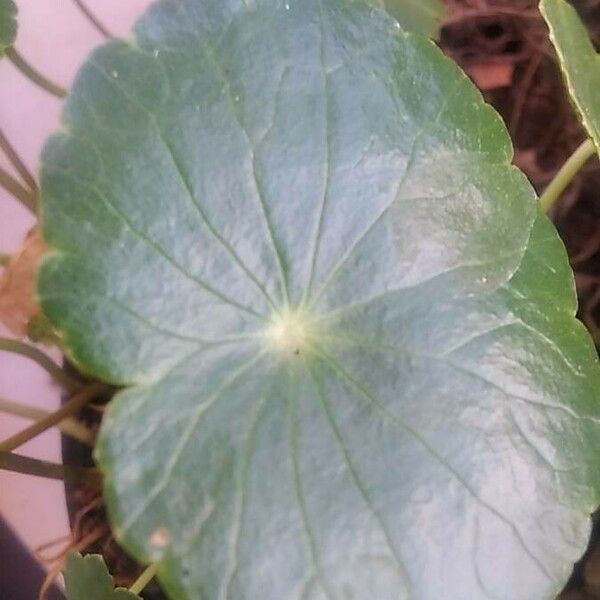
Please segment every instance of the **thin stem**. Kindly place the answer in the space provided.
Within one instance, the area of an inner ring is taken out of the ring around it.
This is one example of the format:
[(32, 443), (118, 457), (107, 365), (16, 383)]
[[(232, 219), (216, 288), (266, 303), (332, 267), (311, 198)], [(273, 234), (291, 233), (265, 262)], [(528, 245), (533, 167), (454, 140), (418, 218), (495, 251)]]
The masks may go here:
[[(50, 412), (0, 398), (0, 412), (14, 416), (35, 421), (41, 420), (50, 416)], [(62, 433), (88, 446), (93, 447), (94, 443), (94, 436), (91, 430), (86, 427), (73, 418), (67, 418), (56, 425)]]
[(95, 397), (109, 389), (106, 384), (99, 383), (95, 383), (88, 386), (68, 400), (59, 410), (36, 422), (22, 431), (0, 443), (0, 452), (10, 452), (21, 446), (62, 421), (66, 418), (75, 414)]
[(564, 164), (551, 182), (547, 187), (540, 199), (540, 205), (541, 209), (544, 213), (548, 213), (549, 211), (578, 173), (584, 165), (596, 152), (595, 144), (591, 139), (587, 139), (580, 145)]
[(37, 210), (37, 199), (36, 194), (28, 190), (18, 182), (6, 171), (0, 167), (0, 186), (12, 195), (24, 205), (28, 209), (35, 214)]
[(77, 467), (58, 464), (31, 458), (8, 452), (0, 451), (0, 469), (29, 475), (78, 483), (82, 483), (95, 488), (101, 487), (102, 477), (99, 469), (91, 468)]
[(25, 357), (35, 362), (41, 367), (59, 383), (69, 391), (75, 391), (81, 388), (81, 384), (71, 377), (45, 354), (33, 346), (20, 341), (8, 338), (0, 337), (0, 351), (11, 352)]
[(53, 95), (62, 99), (67, 95), (67, 91), (65, 89), (49, 80), (24, 59), (22, 55), (12, 46), (5, 51), (6, 55), (16, 68), (26, 77), (41, 88)]
[(140, 594), (155, 576), (158, 570), (159, 563), (153, 563), (147, 567), (129, 589), (129, 591), (135, 594)]
[(4, 152), (11, 163), (32, 192), (37, 190), (37, 182), (14, 147), (10, 142), (2, 130), (0, 128), (0, 147)]
[(83, 0), (74, 0), (75, 3), (79, 8), (84, 15), (91, 23), (101, 35), (108, 39), (115, 38), (102, 23), (84, 3)]

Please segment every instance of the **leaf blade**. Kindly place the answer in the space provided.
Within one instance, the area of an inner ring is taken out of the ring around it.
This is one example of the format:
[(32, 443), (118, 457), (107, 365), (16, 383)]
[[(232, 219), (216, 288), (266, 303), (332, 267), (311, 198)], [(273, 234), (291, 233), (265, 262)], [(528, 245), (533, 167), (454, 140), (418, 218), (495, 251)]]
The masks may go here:
[(574, 8), (564, 0), (541, 0), (540, 9), (550, 30), (550, 36), (558, 56), (562, 72), (571, 98), (576, 107), (584, 126), (593, 140), (598, 153), (600, 151), (600, 116), (598, 112), (599, 101), (595, 92), (600, 76), (599, 60), (586, 29)]
[[(573, 281), (558, 235), (538, 212), (533, 191), (521, 173), (511, 167), (512, 149), (504, 126), (463, 74), (428, 41), (400, 31), (391, 19), (363, 4), (329, 0), (285, 3), (271, 0), (249, 5), (210, 1), (157, 4), (138, 25), (135, 48), (115, 43), (96, 53), (79, 76), (65, 114), (71, 134), (52, 139), (45, 152), (42, 191), (45, 235), (57, 254), (43, 266), (39, 287), (43, 308), (65, 335), (73, 358), (94, 373), (131, 385), (110, 405), (96, 455), (106, 475), (108, 504), (118, 537), (140, 561), (162, 561), (161, 582), (173, 597), (339, 598), (350, 592), (357, 597), (477, 597), (483, 594), (514, 599), (553, 598), (586, 544), (590, 512), (597, 502), (598, 372), (592, 345), (576, 323)], [(219, 238), (224, 239), (253, 275), (249, 277)], [(265, 318), (228, 304), (228, 297)], [(420, 576), (425, 563), (439, 578)], [(219, 296), (193, 283), (204, 280)], [(454, 535), (439, 539), (448, 522)], [(443, 561), (439, 544), (456, 562)]]
[(139, 600), (139, 596), (123, 588), (114, 589), (114, 584), (102, 556), (90, 554), (82, 557), (79, 553), (72, 552), (68, 557), (64, 573), (65, 577), (67, 600)]

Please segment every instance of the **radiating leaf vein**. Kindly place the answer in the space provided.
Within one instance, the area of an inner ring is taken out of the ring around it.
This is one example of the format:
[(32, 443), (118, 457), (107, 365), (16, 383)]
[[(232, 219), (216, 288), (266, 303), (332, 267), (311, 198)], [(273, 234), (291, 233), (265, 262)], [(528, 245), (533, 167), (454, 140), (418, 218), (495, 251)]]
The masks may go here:
[(77, 177), (71, 172), (65, 169), (59, 169), (57, 166), (56, 171), (60, 171), (64, 177), (72, 180), (87, 188), (96, 194), (96, 195), (106, 207), (133, 235), (142, 241), (145, 245), (163, 258), (168, 262), (187, 279), (217, 298), (223, 302), (230, 305), (259, 319), (263, 320), (267, 319), (266, 315), (259, 313), (253, 309), (237, 302), (214, 288), (209, 284), (203, 280), (195, 276), (182, 266), (148, 235), (137, 229), (127, 216), (116, 207), (115, 203), (111, 202), (108, 198), (96, 184)]
[(402, 189), (405, 183), (413, 170), (419, 143), (423, 136), (437, 125), (441, 116), (446, 109), (448, 104), (464, 84), (463, 80), (459, 78), (453, 85), (439, 108), (435, 117), (431, 120), (427, 120), (423, 126), (416, 134), (413, 140), (404, 174), (399, 180), (394, 190), (391, 195), (391, 199), (359, 235), (356, 239), (342, 255), (338, 261), (332, 268), (321, 287), (317, 291), (308, 306), (312, 308), (333, 282), (336, 276), (352, 256), (361, 243), (401, 197)]
[(312, 245), (312, 249), (309, 253), (309, 273), (302, 302), (302, 304), (305, 304), (312, 290), (314, 274), (317, 261), (319, 255), (320, 245), (323, 232), (323, 224), (326, 206), (329, 195), (329, 191), (331, 172), (330, 107), (330, 90), (329, 75), (325, 61), (324, 36), (324, 16), (322, 2), (319, 0), (320, 42), (320, 55), (321, 67), (323, 75), (324, 131), (324, 136), (326, 153), (323, 180), (323, 187), (321, 200), (318, 211), (318, 216), (316, 222), (316, 228)]
[(379, 512), (370, 496), (367, 488), (362, 481), (358, 471), (353, 461), (349, 445), (345, 442), (341, 431), (335, 419), (334, 414), (333, 404), (328, 398), (321, 379), (315, 373), (313, 369), (310, 369), (311, 375), (315, 383), (320, 401), (321, 407), (325, 415), (333, 436), (353, 481), (356, 486), (368, 509), (373, 516), (386, 541), (393, 559), (396, 564), (401, 580), (405, 579), (408, 572), (394, 545), (392, 537), (385, 524), (383, 517)]
[(328, 600), (336, 600), (331, 592), (324, 575), (318, 552), (318, 546), (311, 526), (304, 495), (298, 460), (298, 445), (299, 429), (300, 425), (297, 413), (298, 392), (297, 388), (292, 384), (290, 388), (288, 404), (289, 440), (290, 446), (289, 451), (291, 475), (294, 486), (298, 507), (305, 534), (308, 551), (314, 571), (317, 575), (321, 588)]
[(119, 530), (120, 535), (126, 533), (152, 503), (166, 488), (173, 471), (184, 453), (192, 437), (199, 427), (210, 409), (223, 397), (224, 392), (260, 361), (265, 355), (264, 350), (242, 365), (229, 377), (222, 384), (205, 402), (199, 404), (195, 414), (182, 435), (175, 449), (166, 463), (163, 472), (147, 495), (145, 499), (128, 517)]
[(232, 532), (229, 563), (225, 571), (225, 584), (222, 595), (223, 600), (228, 600), (231, 586), (236, 574), (239, 564), (240, 543), (244, 516), (247, 502), (247, 488), (250, 465), (254, 454), (257, 429), (268, 403), (266, 396), (260, 401), (246, 433), (244, 446), (241, 455), (237, 478), (237, 498), (234, 521), (231, 528)]
[(497, 509), (481, 498), (465, 479), (452, 466), (449, 462), (445, 459), (413, 428), (394, 414), (389, 412), (385, 406), (378, 400), (376, 396), (358, 382), (334, 359), (320, 348), (320, 354), (323, 360), (327, 362), (366, 399), (387, 422), (408, 433), (426, 450), (428, 454), (452, 475), (478, 504), (495, 516), (509, 527), (525, 552), (550, 582), (554, 580), (540, 558), (535, 555), (526, 543), (524, 538), (517, 526)]
[(90, 63), (104, 79), (118, 89), (124, 98), (138, 107), (146, 114), (165, 149), (187, 198), (199, 215), (210, 233), (227, 252), (230, 256), (240, 267), (249, 279), (257, 288), (264, 297), (268, 304), (274, 308), (275, 304), (264, 286), (241, 258), (230, 243), (219, 233), (197, 200), (190, 182), (172, 144), (168, 139), (159, 123), (157, 115), (134, 96), (130, 94), (98, 64), (92, 61)]

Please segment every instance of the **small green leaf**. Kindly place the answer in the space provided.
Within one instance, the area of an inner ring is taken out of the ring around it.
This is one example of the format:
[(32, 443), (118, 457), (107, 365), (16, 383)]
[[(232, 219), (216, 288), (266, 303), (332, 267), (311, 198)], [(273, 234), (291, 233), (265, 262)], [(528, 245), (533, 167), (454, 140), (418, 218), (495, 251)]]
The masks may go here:
[(67, 600), (140, 600), (139, 596), (130, 592), (123, 588), (114, 589), (114, 584), (102, 557), (98, 555), (87, 555), (83, 557), (78, 553), (71, 553), (67, 559), (66, 568), (64, 572)]
[(16, 17), (17, 13), (17, 8), (13, 0), (0, 0), (0, 55), (8, 48), (13, 45), (17, 34), (17, 21)]
[(550, 29), (550, 36), (556, 50), (564, 77), (571, 97), (581, 117), (583, 124), (594, 142), (598, 152), (600, 152), (600, 58), (593, 46), (586, 29), (573, 6), (564, 0), (542, 0), (539, 7)]
[(439, 0), (383, 0), (387, 11), (399, 21), (405, 30), (421, 33), (434, 39), (438, 37), (440, 25), (448, 13), (444, 4)]
[(405, 32), (383, 11), (351, 0), (162, 0), (137, 24), (134, 42), (114, 42), (95, 52), (80, 72), (65, 109), (64, 130), (50, 140), (43, 154), (42, 217), (45, 237), (55, 250), (42, 266), (38, 290), (45, 313), (61, 333), (68, 353), (84, 370), (128, 388), (118, 394), (105, 415), (96, 455), (106, 481), (105, 493), (116, 536), (142, 563), (161, 562), (160, 583), (177, 600), (470, 599), (549, 600), (555, 597), (587, 545), (591, 513), (600, 501), (600, 372), (591, 338), (577, 320), (573, 278), (563, 247), (552, 224), (539, 213), (533, 188), (511, 163), (512, 150), (506, 128), (463, 73), (424, 37)]

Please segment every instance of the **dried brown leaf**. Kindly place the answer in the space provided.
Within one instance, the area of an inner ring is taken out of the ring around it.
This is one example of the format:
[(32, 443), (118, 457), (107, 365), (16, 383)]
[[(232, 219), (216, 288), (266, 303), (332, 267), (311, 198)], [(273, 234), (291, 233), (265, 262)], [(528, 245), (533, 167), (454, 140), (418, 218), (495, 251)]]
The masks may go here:
[(16, 337), (23, 338), (27, 336), (29, 323), (41, 314), (36, 295), (36, 279), (37, 271), (41, 261), (48, 250), (48, 246), (44, 242), (38, 227), (34, 227), (27, 235), (22, 249), (10, 258), (8, 264), (0, 276), (0, 320)]

